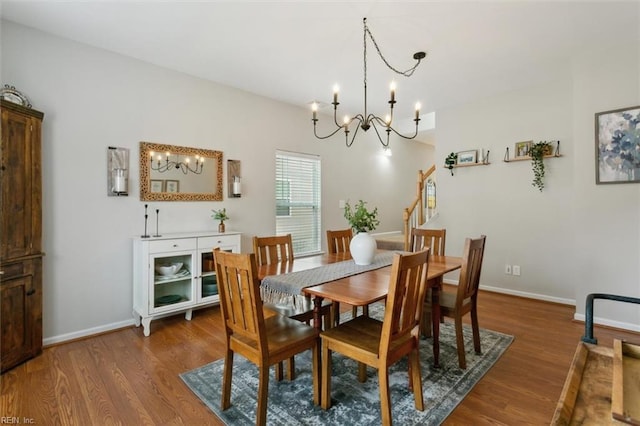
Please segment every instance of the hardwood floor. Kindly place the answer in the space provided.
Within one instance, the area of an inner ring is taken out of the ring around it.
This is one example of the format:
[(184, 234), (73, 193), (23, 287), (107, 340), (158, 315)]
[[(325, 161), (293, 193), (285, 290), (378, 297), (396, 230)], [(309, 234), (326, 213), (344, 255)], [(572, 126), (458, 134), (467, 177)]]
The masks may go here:
[[(142, 328), (129, 328), (77, 341), (46, 348), (42, 355), (1, 375), (0, 417), (18, 417), (23, 425), (27, 418), (40, 425), (169, 425), (178, 424), (201, 425), (219, 425), (223, 423), (184, 385), (178, 374), (223, 357), (219, 307), (196, 311), (191, 322), (180, 315), (152, 321), (150, 337), (143, 337)], [(509, 349), (467, 396), (446, 421), (444, 425), (519, 424), (549, 425), (577, 344), (584, 333), (584, 324), (572, 321), (573, 307), (481, 291), (479, 298), (479, 319), (481, 327), (514, 335), (515, 339)], [(600, 345), (611, 346), (614, 336), (640, 342), (640, 334), (596, 327), (595, 335)]]

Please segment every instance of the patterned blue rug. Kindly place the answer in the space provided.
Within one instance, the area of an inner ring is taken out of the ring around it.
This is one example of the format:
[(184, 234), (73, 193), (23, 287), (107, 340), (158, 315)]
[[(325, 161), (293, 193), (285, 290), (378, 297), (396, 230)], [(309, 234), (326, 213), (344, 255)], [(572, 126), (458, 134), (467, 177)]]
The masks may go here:
[[(437, 425), (443, 421), (506, 350), (513, 340), (512, 336), (480, 329), (482, 356), (474, 353), (470, 325), (464, 328), (467, 369), (463, 370), (458, 367), (454, 325), (448, 321), (441, 325), (440, 348), (440, 369), (431, 368), (433, 357), (431, 339), (421, 339), (421, 363), (425, 409), (422, 413), (415, 409), (413, 394), (408, 390), (407, 362), (405, 358), (390, 368), (390, 388), (393, 422), (400, 425)], [(332, 388), (332, 407), (326, 411), (313, 404), (312, 397), (311, 364), (310, 351), (296, 356), (296, 377), (294, 381), (276, 381), (272, 370), (269, 386), (267, 424), (272, 425), (380, 425), (379, 393), (377, 371), (369, 367), (367, 381), (361, 384), (357, 379), (357, 363), (337, 353), (333, 353)], [(258, 382), (257, 367), (237, 354), (234, 361), (231, 402), (231, 407), (223, 412), (220, 408), (223, 363), (221, 359), (180, 375), (189, 388), (227, 425), (254, 425)], [(378, 317), (384, 309), (371, 307), (370, 315)], [(351, 313), (345, 313), (345, 320)]]

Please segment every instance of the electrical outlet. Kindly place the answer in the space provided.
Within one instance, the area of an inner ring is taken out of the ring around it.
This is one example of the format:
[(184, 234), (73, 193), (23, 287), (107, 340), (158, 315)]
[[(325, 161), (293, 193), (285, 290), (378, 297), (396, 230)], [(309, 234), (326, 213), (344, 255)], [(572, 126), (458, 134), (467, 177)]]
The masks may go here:
[(513, 275), (518, 276), (522, 275), (521, 274), (520, 266), (518, 265), (513, 265)]
[(340, 209), (344, 209), (345, 205), (345, 200), (339, 200), (339, 207)]
[(511, 275), (512, 273), (512, 269), (511, 265), (507, 265), (509, 264), (505, 265), (505, 274)]

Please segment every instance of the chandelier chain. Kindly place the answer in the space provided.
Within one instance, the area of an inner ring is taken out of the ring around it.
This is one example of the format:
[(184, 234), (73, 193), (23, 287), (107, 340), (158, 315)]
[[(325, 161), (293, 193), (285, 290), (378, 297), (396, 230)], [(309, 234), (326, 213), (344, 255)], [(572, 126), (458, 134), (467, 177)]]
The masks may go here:
[(383, 61), (387, 66), (390, 69), (396, 73), (402, 75), (406, 77), (410, 77), (414, 72), (421, 62), (421, 58), (418, 58), (416, 64), (408, 70), (404, 71), (399, 71), (389, 63), (382, 53), (373, 35), (369, 29), (365, 21), (364, 28), (365, 26), (365, 38), (364, 42), (365, 44), (364, 48), (365, 64), (365, 81), (366, 79), (366, 34), (368, 34), (376, 49), (378, 54)]

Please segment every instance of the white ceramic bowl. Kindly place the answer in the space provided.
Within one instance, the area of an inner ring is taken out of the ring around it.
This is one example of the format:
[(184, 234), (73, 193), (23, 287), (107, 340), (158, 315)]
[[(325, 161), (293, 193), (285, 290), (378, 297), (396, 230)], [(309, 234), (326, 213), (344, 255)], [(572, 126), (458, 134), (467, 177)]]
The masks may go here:
[(166, 276), (175, 274), (182, 268), (183, 264), (184, 263), (177, 262), (179, 263), (173, 263), (169, 265), (156, 265), (155, 269), (158, 274)]

